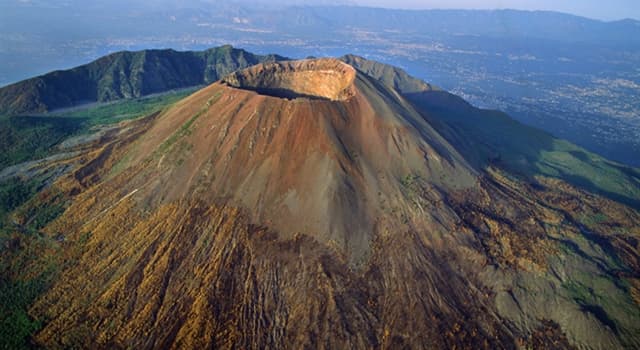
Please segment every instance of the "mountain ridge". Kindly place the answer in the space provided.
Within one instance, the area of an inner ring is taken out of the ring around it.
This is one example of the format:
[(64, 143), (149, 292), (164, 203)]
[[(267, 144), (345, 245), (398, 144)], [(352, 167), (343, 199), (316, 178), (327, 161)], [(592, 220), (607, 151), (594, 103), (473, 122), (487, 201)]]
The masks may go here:
[(208, 84), (237, 69), (247, 67), (265, 61), (285, 59), (276, 55), (256, 55), (227, 45), (202, 51), (175, 51), (171, 49), (161, 50), (121, 51), (104, 56), (90, 63), (67, 70), (56, 71), (19, 82), (0, 88), (0, 114), (12, 115), (44, 112), (90, 102), (107, 102), (125, 98), (136, 98), (159, 92)]

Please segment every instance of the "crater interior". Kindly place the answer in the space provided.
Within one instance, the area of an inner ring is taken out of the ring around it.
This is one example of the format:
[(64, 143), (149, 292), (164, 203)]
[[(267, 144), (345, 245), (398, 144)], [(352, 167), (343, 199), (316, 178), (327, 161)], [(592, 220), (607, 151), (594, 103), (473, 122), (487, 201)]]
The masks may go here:
[(266, 63), (235, 72), (222, 79), (222, 82), (236, 88), (254, 91), (260, 94), (288, 99), (303, 98), (317, 99), (338, 101), (347, 99), (355, 94), (353, 84), (356, 73), (355, 69), (349, 65), (335, 59), (308, 59), (304, 60)]

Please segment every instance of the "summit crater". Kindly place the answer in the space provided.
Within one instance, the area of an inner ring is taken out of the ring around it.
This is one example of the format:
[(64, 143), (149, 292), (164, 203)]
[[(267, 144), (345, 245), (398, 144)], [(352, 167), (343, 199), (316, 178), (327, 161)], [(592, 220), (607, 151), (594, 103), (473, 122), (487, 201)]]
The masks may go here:
[(242, 70), (234, 72), (222, 79), (223, 83), (235, 88), (254, 91), (258, 94), (288, 99), (303, 98), (337, 101), (347, 100), (354, 95), (354, 81), (357, 73), (353, 67), (336, 59), (328, 58), (310, 59), (294, 61), (274, 62), (261, 64)]

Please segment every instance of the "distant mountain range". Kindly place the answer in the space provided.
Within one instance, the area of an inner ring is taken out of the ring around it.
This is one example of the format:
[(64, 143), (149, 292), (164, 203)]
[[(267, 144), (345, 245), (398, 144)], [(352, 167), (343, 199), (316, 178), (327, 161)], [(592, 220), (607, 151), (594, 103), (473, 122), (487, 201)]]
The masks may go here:
[[(90, 28), (96, 31), (74, 34), (80, 37), (93, 36), (101, 31), (103, 26), (117, 24), (122, 26), (110, 30), (114, 34), (125, 33), (132, 28), (137, 28), (136, 33), (144, 35), (155, 32), (160, 35), (184, 30), (189, 25), (193, 25), (194, 35), (206, 31), (208, 27), (202, 24), (216, 24), (223, 35), (227, 25), (283, 32), (287, 29), (296, 28), (295, 36), (305, 36), (324, 37), (327, 31), (350, 27), (378, 30), (400, 30), (406, 32), (426, 32), (433, 36), (445, 34), (524, 38), (537, 38), (575, 42), (640, 43), (638, 20), (629, 19), (607, 22), (553, 11), (490, 10), (405, 10), (356, 6), (324, 6), (317, 3), (305, 6), (290, 2), (286, 4), (275, 4), (270, 2), (232, 1), (155, 2), (151, 5), (117, 1), (109, 2), (87, 3), (75, 0), (61, 3), (48, 0), (28, 3), (3, 3), (0, 7), (7, 15), (0, 28), (9, 32), (16, 28), (23, 28), (26, 34), (36, 33), (45, 34), (43, 27), (29, 25), (40, 21), (40, 14), (49, 14), (48, 22), (55, 26), (70, 18), (69, 9), (74, 8), (77, 14), (82, 16), (77, 23), (67, 23), (66, 28), (72, 28), (76, 25)], [(138, 19), (146, 25), (139, 27), (135, 21), (126, 21), (131, 18)], [(101, 18), (100, 23), (88, 23), (93, 18)], [(162, 27), (149, 25), (162, 23), (173, 25)], [(305, 29), (324, 29), (314, 33)], [(103, 18), (102, 14), (113, 14), (108, 18)]]
[(0, 88), (0, 114), (12, 115), (47, 112), (56, 109), (74, 106), (84, 103), (97, 102), (107, 102), (125, 98), (134, 98), (169, 90), (208, 84), (233, 71), (263, 62), (284, 59), (279, 56), (259, 56), (227, 45), (202, 51), (146, 50), (131, 52), (126, 51), (113, 53), (87, 64), (68, 70), (56, 71)]
[[(445, 35), (465, 35), (501, 38), (534, 38), (570, 42), (595, 43), (619, 45), (640, 45), (640, 22), (631, 19), (611, 22), (605, 22), (563, 13), (546, 11), (490, 10), (398, 10), (378, 8), (354, 7), (319, 7), (293, 7), (285, 10), (283, 15), (277, 16), (274, 10), (274, 16), (259, 16), (250, 23), (256, 26), (287, 28), (307, 28), (320, 27), (334, 29), (354, 26), (363, 30), (381, 31), (388, 30), (396, 30), (408, 34), (422, 32), (434, 37)], [(247, 18), (252, 20), (250, 11)]]

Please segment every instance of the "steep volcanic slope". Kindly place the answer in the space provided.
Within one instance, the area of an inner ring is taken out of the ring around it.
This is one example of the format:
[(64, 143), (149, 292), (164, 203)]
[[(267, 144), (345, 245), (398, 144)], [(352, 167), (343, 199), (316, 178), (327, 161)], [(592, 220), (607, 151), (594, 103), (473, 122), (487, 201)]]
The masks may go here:
[(481, 167), (469, 161), (430, 125), (426, 113), (391, 87), (339, 60), (324, 59), (262, 64), (231, 75), (181, 101), (164, 112), (133, 123), (117, 138), (88, 155), (88, 163), (50, 188), (73, 197), (70, 207), (45, 230), (61, 242), (64, 268), (54, 285), (33, 306), (31, 314), (47, 323), (34, 339), (45, 347), (156, 348), (302, 348), (454, 348), (566, 348), (572, 345), (593, 348), (639, 347), (640, 343), (640, 260), (638, 254), (640, 215), (628, 207), (584, 192), (560, 180), (538, 177), (536, 184), (520, 181), (498, 167)]
[(427, 83), (419, 79), (410, 76), (403, 70), (399, 68), (363, 58), (355, 55), (346, 55), (339, 58), (339, 59), (372, 77), (384, 84), (403, 94), (418, 93), (426, 91), (440, 91), (440, 88)]
[[(150, 179), (131, 180), (126, 190), (131, 191), (138, 189), (147, 202), (165, 202), (185, 198), (200, 198), (204, 192), (210, 198), (231, 198), (235, 204), (249, 209), (256, 222), (266, 223), (287, 236), (301, 231), (332, 241), (356, 260), (366, 254), (372, 236), (417, 215), (411, 202), (403, 193), (402, 181), (410, 182), (418, 178), (428, 179), (432, 185), (448, 189), (471, 187), (475, 181), (473, 172), (456, 152), (395, 92), (356, 72), (352, 67), (335, 60), (266, 64), (232, 75), (186, 99), (162, 116), (127, 156), (133, 165), (157, 157), (153, 167), (157, 175)], [(263, 95), (250, 90), (265, 91), (259, 86), (268, 86), (268, 91), (278, 96)], [(297, 93), (306, 97), (292, 100), (278, 97)], [(381, 215), (385, 210), (394, 211), (391, 215)]]
[(429, 123), (433, 127), (471, 163), (478, 167), (497, 166), (535, 183), (535, 176), (542, 175), (560, 179), (593, 192), (627, 204), (638, 210), (640, 206), (640, 170), (610, 161), (566, 141), (558, 139), (543, 131), (522, 124), (500, 111), (476, 108), (459, 97), (408, 75), (402, 69), (352, 55), (347, 55), (339, 58), (386, 85), (392, 86), (416, 107)]

